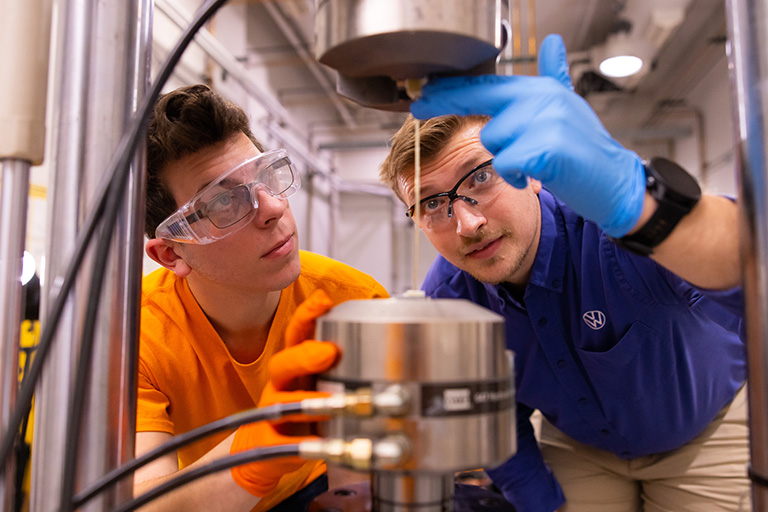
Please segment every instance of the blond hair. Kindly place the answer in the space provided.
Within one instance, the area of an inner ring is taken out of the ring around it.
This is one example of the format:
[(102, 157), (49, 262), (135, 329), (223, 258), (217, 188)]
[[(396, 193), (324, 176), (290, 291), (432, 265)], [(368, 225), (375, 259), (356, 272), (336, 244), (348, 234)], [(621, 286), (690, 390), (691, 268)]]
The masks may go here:
[[(410, 114), (402, 126), (392, 137), (390, 143), (390, 151), (380, 168), (379, 178), (381, 182), (389, 186), (402, 201), (407, 202), (401, 195), (399, 184), (401, 178), (410, 178), (414, 171), (415, 135), (415, 124), (417, 120)], [(491, 117), (474, 115), (470, 116), (461, 116), (449, 115), (429, 119), (424, 121), (419, 121), (420, 141), (420, 156), (422, 164), (427, 164), (438, 156), (452, 138), (464, 127), (476, 124), (485, 124)]]

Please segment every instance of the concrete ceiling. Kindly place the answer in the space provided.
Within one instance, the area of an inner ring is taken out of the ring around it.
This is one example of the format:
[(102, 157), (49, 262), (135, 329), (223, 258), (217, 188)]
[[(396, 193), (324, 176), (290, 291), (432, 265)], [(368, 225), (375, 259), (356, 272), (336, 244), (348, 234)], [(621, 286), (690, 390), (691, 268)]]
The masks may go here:
[[(679, 101), (700, 83), (725, 54), (725, 3), (720, 0), (516, 0), (510, 0), (517, 15), (521, 44), (517, 54), (511, 46), (501, 57), (499, 73), (536, 73), (529, 63), (536, 58), (526, 47), (531, 39), (538, 42), (548, 33), (560, 33), (568, 49), (574, 81), (595, 68), (584, 60), (593, 47), (602, 43), (617, 26), (617, 19), (638, 18), (650, 4), (683, 6), (684, 20), (665, 34), (654, 58), (652, 70), (640, 80), (607, 88), (619, 90), (607, 91), (603, 80), (584, 81), (578, 89), (592, 104), (609, 130), (626, 138), (653, 130), (659, 130), (657, 111), (664, 105)], [(310, 0), (241, 0), (247, 7), (247, 55), (237, 56), (248, 66), (261, 68), (276, 91), (280, 102), (302, 122), (310, 144), (315, 148), (340, 150), (384, 146), (388, 138), (403, 120), (403, 114), (379, 111), (361, 107), (333, 93), (336, 77), (332, 70), (314, 61), (313, 36), (314, 2)]]

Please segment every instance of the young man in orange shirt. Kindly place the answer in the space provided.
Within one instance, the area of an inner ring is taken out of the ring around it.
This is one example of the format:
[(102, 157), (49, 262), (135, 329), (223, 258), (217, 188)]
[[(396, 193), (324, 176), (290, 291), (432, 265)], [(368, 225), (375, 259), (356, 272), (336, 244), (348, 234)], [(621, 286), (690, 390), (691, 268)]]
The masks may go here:
[[(269, 382), (268, 362), (286, 346), (286, 328), (297, 307), (312, 295), (309, 307), (315, 316), (344, 300), (387, 297), (385, 289), (371, 277), (335, 260), (299, 250), (296, 224), (286, 198), (299, 189), (299, 176), (284, 150), (265, 151), (253, 136), (245, 113), (201, 84), (179, 89), (160, 97), (149, 125), (146, 232), (146, 253), (163, 267), (144, 278), (142, 299), (136, 446), (137, 457), (179, 434), (262, 403), (262, 392)], [(326, 490), (325, 464), (292, 458), (253, 463), (234, 470), (216, 473), (186, 485), (146, 506), (155, 510), (303, 510), (314, 496)], [(245, 426), (234, 432), (211, 436), (155, 461), (136, 473), (134, 486), (137, 495), (191, 467), (195, 467), (235, 451), (265, 444), (265, 440)], [(321, 368), (334, 364), (335, 348), (321, 347), (320, 353), (299, 352), (303, 362)]]

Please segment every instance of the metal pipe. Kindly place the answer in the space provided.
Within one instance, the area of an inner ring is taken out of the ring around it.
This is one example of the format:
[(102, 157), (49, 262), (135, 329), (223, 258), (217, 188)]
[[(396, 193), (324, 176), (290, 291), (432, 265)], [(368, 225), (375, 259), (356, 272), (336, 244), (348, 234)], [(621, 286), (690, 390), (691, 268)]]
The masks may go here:
[[(22, 292), (21, 273), (27, 222), (27, 209), (31, 163), (25, 160), (15, 159), (3, 159), (1, 163), (2, 167), (2, 186), (0, 190), (0, 264), (0, 317), (0, 380), (0, 413), (2, 432), (7, 432), (11, 414), (16, 402), (16, 396), (19, 355), (18, 351), (22, 318), (21, 303)], [(15, 480), (15, 461), (12, 456), (7, 462), (0, 488), (0, 510), (7, 512), (14, 510)]]
[[(316, 154), (299, 135), (294, 134), (295, 130), (289, 124), (290, 116), (283, 106), (268, 93), (260, 89), (249, 77), (246, 69), (220, 42), (205, 29), (201, 29), (195, 37), (195, 41), (205, 53), (227, 72), (244, 90), (260, 104), (275, 121), (270, 123), (270, 134), (291, 149), (293, 155), (305, 161), (308, 166), (324, 174), (330, 174), (332, 167)], [(171, 0), (155, 0), (155, 7), (179, 27), (185, 27), (192, 18)]]
[(765, 376), (768, 365), (768, 268), (766, 264), (768, 260), (768, 183), (766, 179), (766, 100), (763, 85), (768, 63), (768, 52), (763, 51), (768, 46), (767, 0), (729, 0), (727, 4), (728, 26), (730, 46), (728, 55), (731, 72), (733, 110), (736, 120), (737, 161), (740, 173), (741, 239), (746, 314), (750, 444), (752, 489), (752, 507), (755, 512), (768, 512), (768, 394), (768, 381)]
[[(2, 170), (2, 187), (0, 205), (0, 432), (6, 432), (8, 436), (16, 436), (16, 432), (8, 432), (16, 404), (20, 332), (22, 317), (22, 261), (26, 238), (27, 214), (31, 165), (40, 164), (43, 160), (45, 141), (46, 90), (50, 36), (51, 0), (31, 0), (23, 2), (7, 2), (3, 4), (3, 15), (0, 19), (0, 60), (5, 78), (0, 85), (0, 155)], [(10, 512), (16, 509), (15, 459), (12, 455), (4, 464), (4, 472), (0, 482), (0, 512)]]
[(332, 103), (348, 127), (356, 127), (358, 124), (348, 107), (337, 93), (334, 81), (329, 78), (311, 53), (304, 45), (300, 37), (289, 23), (279, 4), (277, 3), (264, 2), (262, 5), (269, 14), (278, 27), (297, 53), (304, 64), (317, 81)]
[[(103, 178), (103, 169), (108, 165), (141, 91), (138, 84), (147, 84), (147, 53), (151, 7), (147, 0), (70, 2), (57, 0), (54, 34), (59, 35), (54, 48), (51, 98), (55, 105), (50, 123), (53, 143), (49, 149), (54, 168), (47, 251), (49, 266), (44, 282), (43, 305), (57, 294), (57, 282), (62, 276), (81, 222)], [(97, 322), (93, 361), (89, 375), (89, 387), (84, 400), (88, 405), (79, 430), (82, 438), (76, 464), (77, 481), (81, 483), (92, 481), (133, 456), (134, 384), (132, 378), (135, 362), (131, 352), (136, 341), (138, 301), (136, 252), (137, 204), (143, 202), (143, 173), (139, 174), (123, 197), (132, 197), (133, 211), (120, 213), (109, 260)], [(85, 293), (92, 274), (90, 253), (86, 260), (57, 333), (57, 338), (37, 393), (36, 408), (37, 426), (34, 438), (31, 508), (37, 512), (58, 511), (63, 471), (71, 461), (64, 460), (67, 405), (72, 386), (83, 313), (89, 300)], [(121, 485), (91, 503), (86, 510), (105, 510), (130, 496), (130, 485)]]
[[(56, 285), (64, 270), (62, 256), (71, 253), (71, 244), (75, 237), (79, 193), (76, 178), (83, 166), (84, 140), (84, 121), (80, 112), (85, 112), (86, 88), (81, 86), (87, 79), (88, 45), (91, 5), (86, 2), (71, 2), (56, 0), (54, 12), (53, 31), (57, 36), (52, 44), (51, 67), (52, 84), (49, 143), (47, 159), (58, 172), (50, 173), (48, 189), (57, 192), (49, 196), (46, 248), (47, 267), (41, 275), (41, 323), (45, 326), (47, 303), (54, 301), (58, 292)], [(31, 477), (30, 508), (36, 512), (58, 510), (61, 478), (59, 474), (63, 466), (67, 408), (71, 378), (70, 371), (74, 364), (73, 345), (67, 342), (67, 335), (76, 336), (75, 302), (71, 297), (58, 327), (58, 339), (52, 348), (36, 391), (35, 414), (37, 419), (33, 442)], [(73, 294), (77, 294), (80, 288), (76, 285)], [(48, 257), (57, 253), (57, 258)]]
[[(282, 121), (289, 119), (288, 113), (278, 101), (257, 87), (248, 76), (247, 71), (227, 49), (207, 30), (203, 28), (195, 35), (195, 41), (203, 51), (219, 65), (253, 97), (269, 114), (278, 118)], [(168, 17), (170, 21), (180, 28), (186, 27), (193, 18), (172, 0), (156, 0), (155, 5), (158, 10)]]

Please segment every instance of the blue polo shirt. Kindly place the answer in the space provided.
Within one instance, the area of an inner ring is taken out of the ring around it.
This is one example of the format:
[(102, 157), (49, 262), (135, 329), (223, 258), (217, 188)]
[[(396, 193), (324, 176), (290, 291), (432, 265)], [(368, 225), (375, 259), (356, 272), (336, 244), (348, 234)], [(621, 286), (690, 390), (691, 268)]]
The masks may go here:
[(506, 346), (515, 353), (516, 393), (518, 412), (518, 452), (500, 467), (487, 472), (519, 512), (556, 510), (564, 501), (561, 489), (542, 460), (528, 416), (537, 408), (557, 428), (582, 443), (605, 450), (625, 459), (676, 449), (696, 437), (735, 394), (746, 378), (742, 289), (716, 292), (696, 288), (646, 257), (635, 255), (616, 247), (596, 225), (578, 216), (544, 189), (540, 196), (542, 223), (540, 244), (522, 302), (515, 300), (504, 285), (483, 284), (438, 256), (422, 284), (427, 296), (468, 299), (506, 317)]

